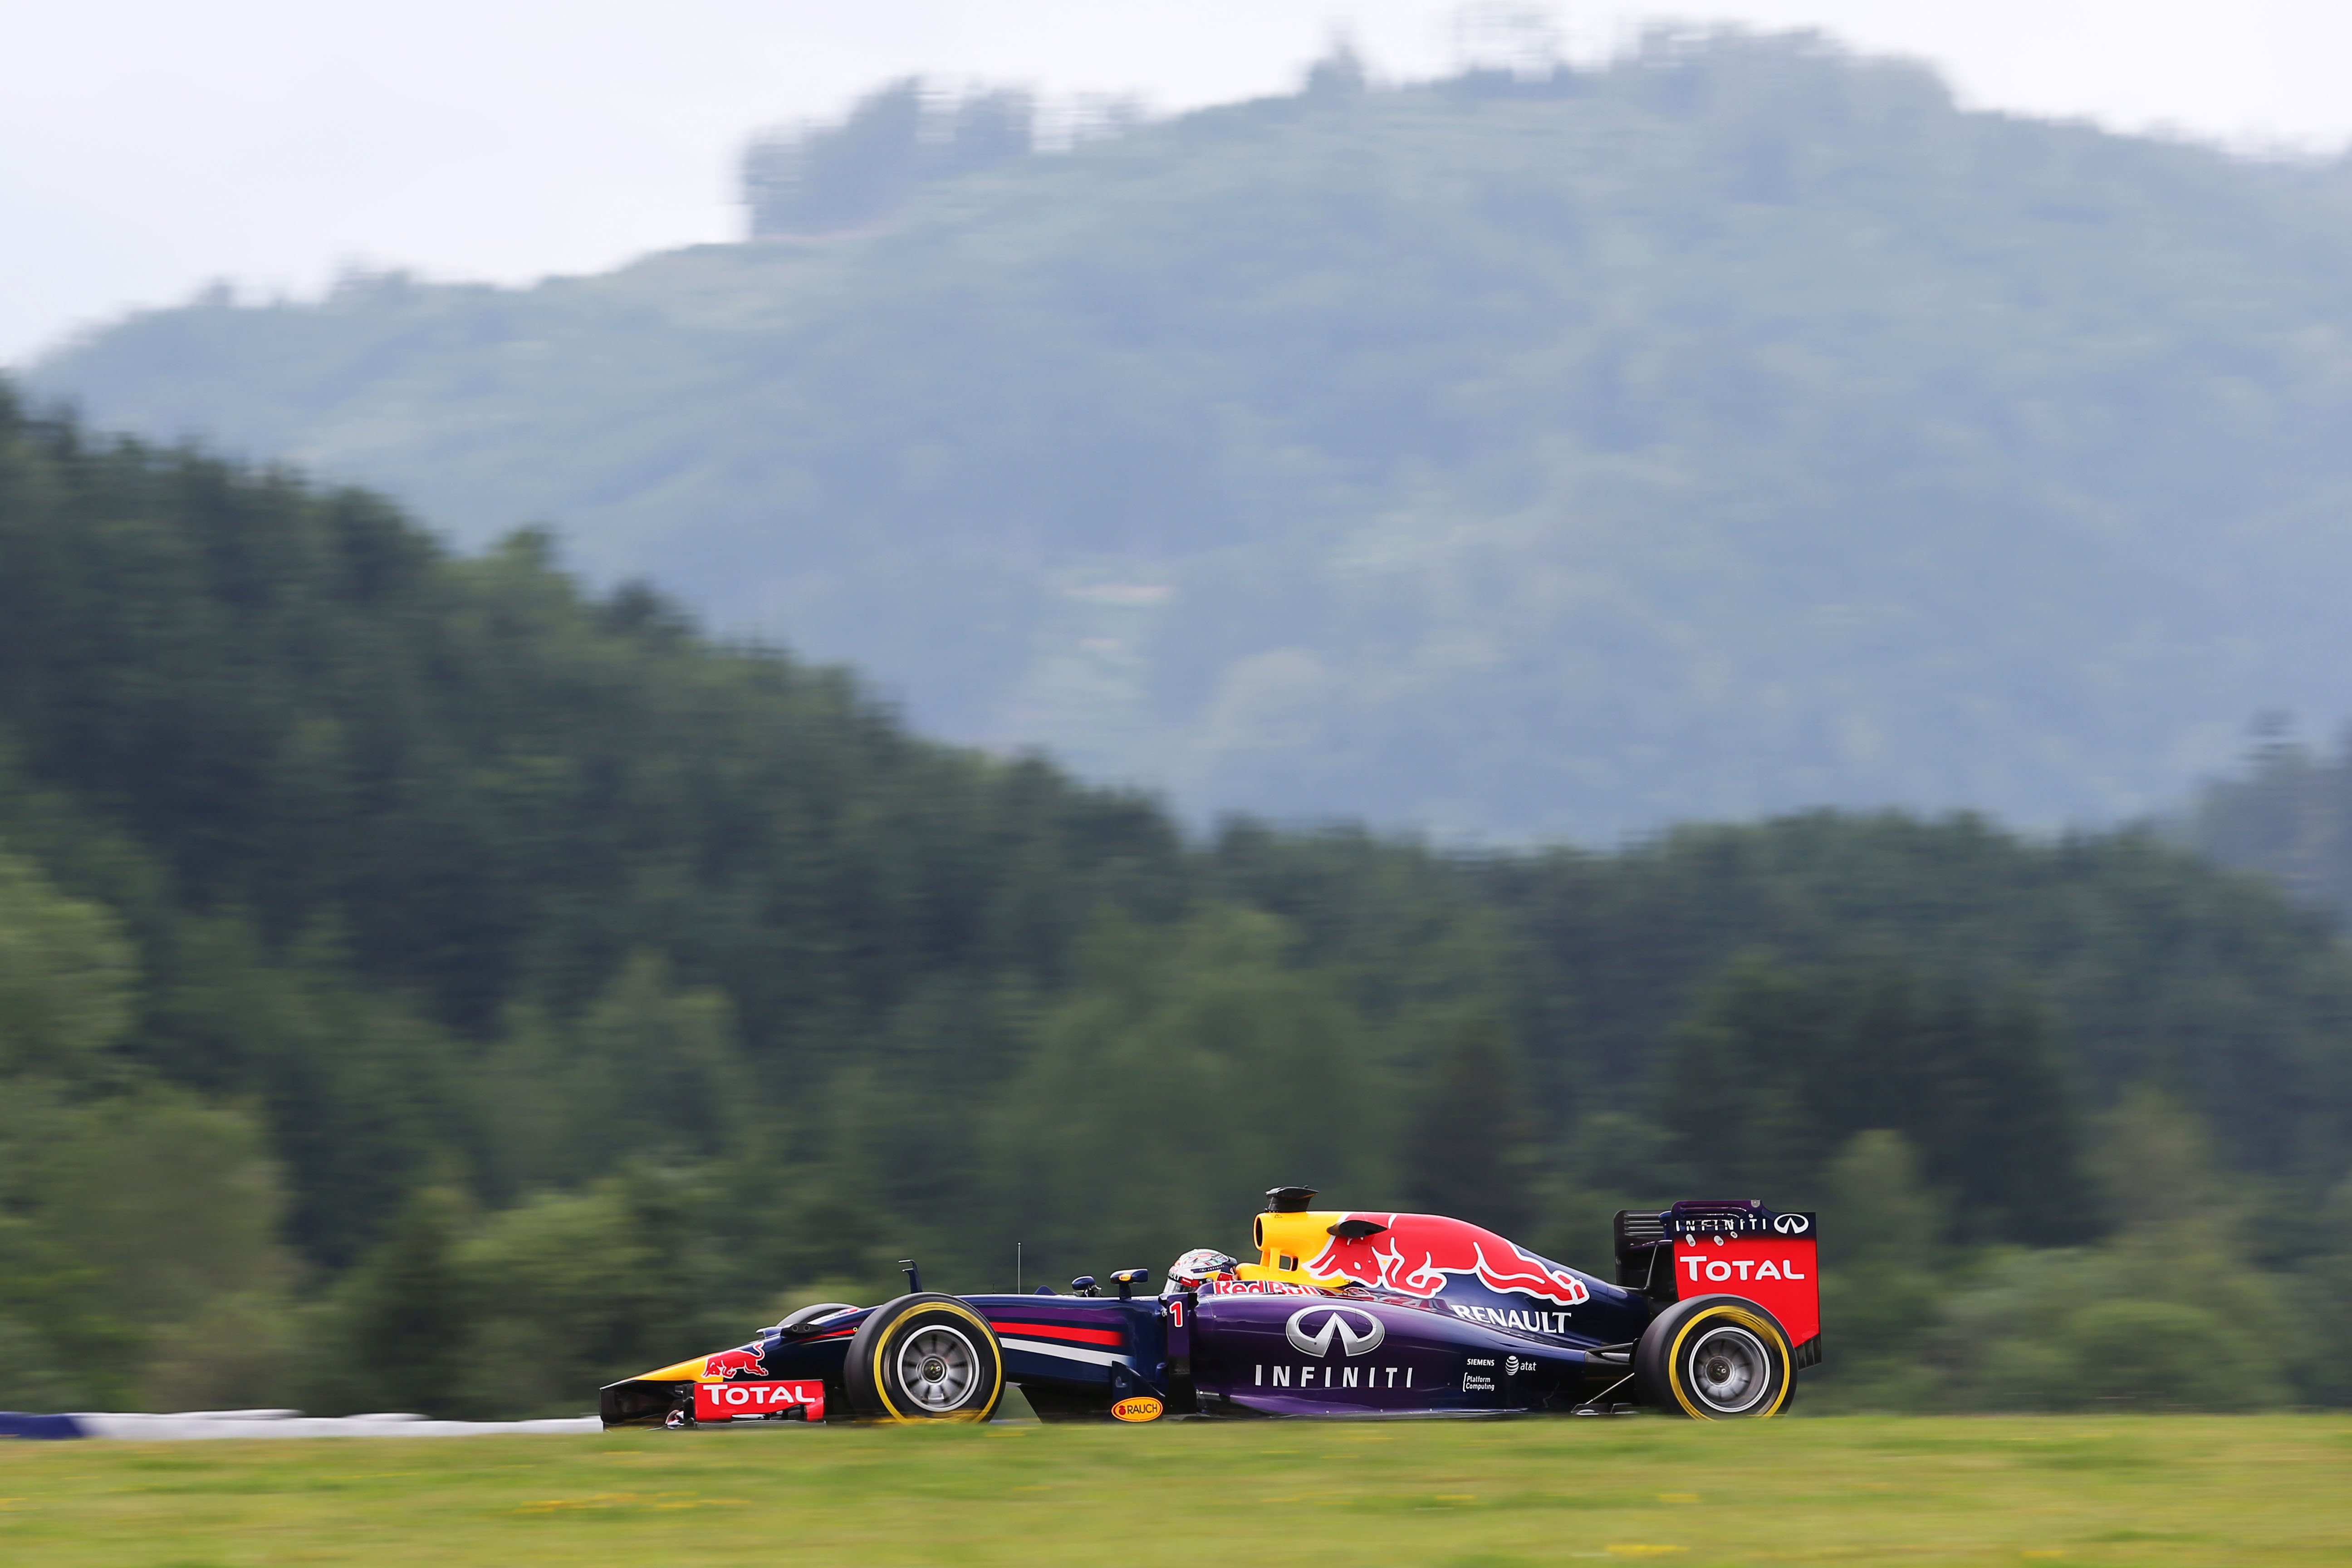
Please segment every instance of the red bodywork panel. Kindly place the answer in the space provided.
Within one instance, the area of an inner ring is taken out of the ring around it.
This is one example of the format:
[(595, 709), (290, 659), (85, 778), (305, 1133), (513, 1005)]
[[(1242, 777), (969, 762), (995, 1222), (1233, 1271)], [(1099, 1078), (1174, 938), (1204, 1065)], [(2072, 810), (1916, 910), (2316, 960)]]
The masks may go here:
[(1748, 1236), (1722, 1237), (1700, 1236), (1678, 1238), (1675, 1247), (1675, 1274), (1678, 1300), (1687, 1300), (1703, 1295), (1724, 1294), (1746, 1298), (1770, 1311), (1789, 1335), (1792, 1350), (1819, 1336), (1821, 1321), (1816, 1241), (1810, 1236), (1801, 1238)]
[(726, 1420), (743, 1415), (766, 1415), (799, 1410), (806, 1420), (818, 1421), (824, 1418), (824, 1386), (822, 1380), (810, 1380), (706, 1383), (695, 1385), (695, 1415), (698, 1421)]

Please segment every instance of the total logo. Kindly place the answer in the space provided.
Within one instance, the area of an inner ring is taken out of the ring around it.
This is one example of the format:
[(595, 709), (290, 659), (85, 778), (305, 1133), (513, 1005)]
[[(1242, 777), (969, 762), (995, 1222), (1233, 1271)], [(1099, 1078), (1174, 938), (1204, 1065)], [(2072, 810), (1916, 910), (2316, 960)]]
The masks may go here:
[(797, 1412), (810, 1421), (824, 1419), (824, 1385), (821, 1379), (799, 1381), (698, 1383), (695, 1391), (695, 1415), (698, 1421), (735, 1419), (747, 1416), (766, 1416)]
[(1328, 1356), (1336, 1337), (1349, 1358), (1369, 1354), (1384, 1342), (1386, 1329), (1378, 1316), (1358, 1308), (1318, 1305), (1303, 1308), (1290, 1315), (1285, 1326), (1285, 1337), (1293, 1348), (1304, 1354), (1318, 1357)]
[(1711, 1259), (1694, 1254), (1679, 1259), (1693, 1283), (1704, 1281), (1721, 1283), (1736, 1279), (1741, 1281), (1770, 1279), (1804, 1280), (1810, 1277), (1796, 1269), (1792, 1259), (1783, 1258), (1776, 1262), (1769, 1258), (1759, 1260), (1746, 1258)]

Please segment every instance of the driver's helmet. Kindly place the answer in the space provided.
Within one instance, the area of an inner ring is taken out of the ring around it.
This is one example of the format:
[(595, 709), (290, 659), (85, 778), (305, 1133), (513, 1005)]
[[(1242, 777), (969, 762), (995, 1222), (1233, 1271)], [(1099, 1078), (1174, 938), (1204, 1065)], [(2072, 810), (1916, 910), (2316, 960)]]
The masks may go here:
[(1167, 1270), (1162, 1294), (1177, 1294), (1213, 1280), (1234, 1279), (1239, 1263), (1234, 1258), (1210, 1248), (1196, 1248), (1181, 1256)]

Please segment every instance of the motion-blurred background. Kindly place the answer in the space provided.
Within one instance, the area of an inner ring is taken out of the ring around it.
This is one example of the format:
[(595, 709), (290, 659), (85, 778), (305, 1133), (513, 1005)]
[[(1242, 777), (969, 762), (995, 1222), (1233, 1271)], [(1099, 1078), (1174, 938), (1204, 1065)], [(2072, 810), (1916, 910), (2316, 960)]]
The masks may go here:
[(1831, 1357), (1808, 1405), (1983, 1408), (2352, 1403), (2352, 21), (2322, 6), (1753, 3), (1701, 24), (1618, 7), (982, 3), (839, 6), (178, 7), (126, 0), (27, 19), (0, 68), (0, 199), (10, 211), (0, 391), (0, 1406), (572, 1412), (605, 1379), (726, 1342), (797, 1300), (886, 1295), (910, 1253), (937, 1288), (1029, 1284), (1238, 1244), (1266, 1186), (1307, 1181), (1343, 1206), (1441, 1208), (1600, 1268), (1614, 1207), (1730, 1194), (1823, 1211)]

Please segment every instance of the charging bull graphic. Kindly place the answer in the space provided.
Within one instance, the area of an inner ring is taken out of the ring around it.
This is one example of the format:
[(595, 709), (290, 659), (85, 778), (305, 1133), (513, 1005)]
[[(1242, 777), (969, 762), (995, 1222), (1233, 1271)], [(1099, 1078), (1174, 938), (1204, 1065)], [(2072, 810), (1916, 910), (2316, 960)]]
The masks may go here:
[(1427, 1299), (1443, 1293), (1450, 1275), (1471, 1274), (1493, 1291), (1524, 1293), (1566, 1307), (1588, 1300), (1588, 1289), (1572, 1272), (1553, 1266), (1491, 1232), (1462, 1221), (1431, 1215), (1349, 1213), (1335, 1226), (1329, 1243), (1307, 1266), (1307, 1272), (1317, 1278), (1342, 1277), (1370, 1287)]
[(703, 1376), (730, 1380), (739, 1375), (764, 1378), (767, 1374), (763, 1359), (765, 1352), (764, 1347), (754, 1347), (727, 1351), (710, 1355), (705, 1360)]

